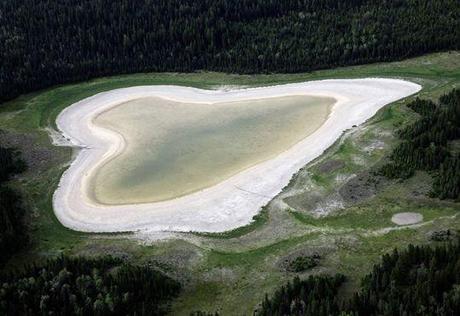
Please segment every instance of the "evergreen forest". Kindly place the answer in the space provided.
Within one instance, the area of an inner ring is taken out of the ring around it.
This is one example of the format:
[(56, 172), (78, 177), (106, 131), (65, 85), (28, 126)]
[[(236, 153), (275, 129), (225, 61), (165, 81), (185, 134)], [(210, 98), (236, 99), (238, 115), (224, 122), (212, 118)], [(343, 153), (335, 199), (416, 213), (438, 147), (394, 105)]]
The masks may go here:
[(417, 121), (403, 128), (398, 134), (401, 140), (400, 144), (395, 148), (390, 156), (390, 162), (383, 166), (380, 171), (384, 175), (391, 178), (407, 178), (413, 175), (416, 170), (428, 171), (434, 175), (434, 181), (431, 195), (443, 199), (460, 199), (460, 193), (460, 140), (460, 89), (454, 89), (449, 93), (442, 96), (437, 104), (432, 101), (417, 99), (407, 106), (421, 116)]
[(0, 293), (0, 315), (134, 315), (162, 315), (166, 313), (168, 307), (167, 302), (178, 294), (180, 287), (179, 283), (159, 272), (147, 266), (136, 266), (124, 263), (121, 259), (110, 257), (105, 257), (94, 259), (77, 257), (73, 258), (62, 256), (58, 258), (49, 260), (42, 266), (29, 266), (20, 272), (4, 274), (0, 279), (1, 286)]
[(312, 276), (302, 282), (297, 278), (280, 288), (270, 297), (266, 297), (256, 314), (270, 316), (280, 315), (313, 315), (317, 316), (338, 315), (362, 316), (385, 315), (423, 315), (456, 316), (460, 310), (460, 243), (456, 242), (446, 243), (435, 247), (410, 245), (406, 250), (400, 251), (395, 249), (393, 253), (384, 255), (379, 264), (375, 265), (372, 272), (363, 278), (361, 288), (350, 300), (342, 302), (337, 298), (337, 293), (344, 280), (343, 275), (329, 276)]
[(19, 153), (9, 148), (0, 147), (0, 254), (0, 268), (10, 257), (14, 253), (23, 248), (26, 244), (28, 239), (26, 226), (24, 221), (25, 211), (23, 200), (19, 192), (11, 187), (7, 183), (14, 175), (25, 170), (25, 163), (19, 157)]
[(203, 70), (240, 73), (303, 72), (340, 66), (397, 60), (432, 52), (460, 48), (460, 7), (457, 0), (278, 0), (204, 0), (196, 1), (174, 0), (6, 0), (0, 2), (0, 102), (14, 98), (20, 94), (64, 83), (86, 80), (90, 78), (126, 73), (167, 71), (176, 72), (189, 72)]

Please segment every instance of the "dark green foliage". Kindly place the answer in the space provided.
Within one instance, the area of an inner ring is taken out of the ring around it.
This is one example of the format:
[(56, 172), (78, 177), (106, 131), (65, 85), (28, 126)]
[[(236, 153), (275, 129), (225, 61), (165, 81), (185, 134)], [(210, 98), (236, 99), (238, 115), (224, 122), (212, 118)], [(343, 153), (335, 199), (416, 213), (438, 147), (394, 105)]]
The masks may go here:
[(178, 294), (180, 286), (177, 282), (151, 268), (124, 264), (121, 260), (109, 257), (94, 259), (62, 257), (48, 261), (44, 266), (30, 266), (20, 273), (14, 273), (0, 278), (0, 315), (163, 315), (166, 311), (165, 303)]
[(278, 289), (270, 299), (266, 296), (260, 309), (256, 313), (256, 315), (313, 315), (318, 316), (337, 315), (339, 312), (339, 307), (336, 296), (338, 289), (345, 279), (343, 275), (337, 275), (333, 277), (327, 276), (310, 276), (308, 279), (301, 281), (297, 276), (292, 283), (288, 282), (287, 285)]
[(217, 312), (212, 313), (208, 312), (199, 311), (195, 311), (190, 313), (190, 316), (219, 316), (219, 313)]
[(18, 157), (18, 153), (10, 148), (5, 148), (0, 146), (0, 184), (8, 180), (13, 175), (21, 172), (25, 170), (25, 163)]
[(276, 291), (271, 299), (266, 297), (257, 315), (319, 315), (354, 315), (358, 316), (385, 315), (428, 315), (451, 316), (458, 315), (460, 311), (460, 244), (458, 239), (457, 242), (445, 244), (434, 248), (427, 246), (410, 246), (402, 252), (395, 251), (391, 254), (384, 255), (380, 264), (374, 266), (373, 271), (363, 279), (361, 290), (349, 301), (341, 304), (337, 303), (337, 291), (345, 277), (338, 275), (334, 277), (320, 276), (312, 276), (303, 282), (297, 279)]
[(435, 179), (433, 186), (433, 195), (438, 197), (442, 199), (449, 198), (454, 198), (458, 199), (460, 196), (460, 154), (458, 154), (454, 157), (448, 157), (441, 165), (439, 171), (439, 175)]
[(28, 239), (26, 229), (24, 222), (24, 209), (21, 196), (14, 190), (7, 186), (6, 182), (13, 175), (24, 170), (25, 166), (24, 162), (18, 158), (18, 154), (13, 150), (4, 148), (0, 146), (0, 255), (0, 266), (14, 253), (23, 247), (26, 243)]
[(418, 99), (407, 105), (421, 115), (420, 119), (400, 131), (399, 135), (402, 141), (393, 151), (390, 157), (391, 162), (383, 166), (380, 171), (384, 175), (391, 178), (408, 178), (417, 170), (425, 170), (433, 173), (435, 177), (433, 186), (432, 195), (443, 199), (447, 198), (454, 199), (460, 198), (460, 153), (451, 153), (449, 142), (460, 139), (460, 89), (455, 89), (448, 94), (441, 97), (438, 104), (428, 101)]
[(204, 69), (216, 71), (247, 73), (272, 72), (302, 72), (331, 67), (401, 59), (436, 51), (460, 48), (460, 7), (457, 0), (399, 0), (395, 1), (365, 0), (344, 1), (340, 0), (208, 0), (195, 1), (175, 0), (79, 0), (69, 1), (5, 0), (0, 2), (0, 101), (10, 99), (22, 93), (57, 84), (114, 74), (156, 71), (179, 71), (186, 72)]
[(314, 267), (318, 265), (319, 257), (318, 255), (314, 255), (312, 256), (300, 256), (296, 258), (289, 263), (288, 270), (291, 271), (296, 272), (300, 272), (305, 271)]
[(25, 212), (22, 203), (21, 196), (16, 192), (7, 186), (0, 185), (0, 262), (0, 266), (13, 254), (22, 248), (28, 240), (27, 230), (24, 221), (24, 216)]
[(430, 239), (434, 241), (446, 241), (450, 240), (453, 234), (450, 229), (445, 230), (433, 231), (430, 235)]
[(458, 315), (460, 311), (460, 244), (458, 243), (440, 246), (433, 248), (426, 246), (419, 247), (410, 245), (408, 249), (400, 253), (396, 250), (391, 254), (384, 255), (380, 264), (375, 266), (372, 273), (364, 278), (362, 290), (356, 294), (349, 307), (357, 315), (452, 315)]
[[(44, 267), (33, 266), (25, 268), (24, 272), (0, 276), (0, 315), (156, 315), (165, 314), (164, 303), (169, 299), (177, 294), (179, 290), (179, 284), (151, 268), (128, 265), (123, 264), (120, 260), (111, 258), (97, 259), (68, 258), (63, 257), (48, 261)], [(18, 154), (12, 150), (0, 147), (0, 263), (4, 263), (10, 256), (23, 247), (27, 241), (27, 230), (24, 224), (24, 209), (21, 196), (7, 185), (7, 181), (16, 173), (25, 169), (24, 162), (18, 159)]]

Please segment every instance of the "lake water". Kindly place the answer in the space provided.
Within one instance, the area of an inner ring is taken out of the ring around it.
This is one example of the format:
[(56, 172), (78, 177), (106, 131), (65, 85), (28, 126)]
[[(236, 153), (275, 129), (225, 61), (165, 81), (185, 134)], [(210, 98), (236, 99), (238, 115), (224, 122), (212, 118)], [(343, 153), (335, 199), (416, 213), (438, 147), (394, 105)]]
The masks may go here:
[(93, 120), (96, 125), (115, 131), (124, 137), (126, 144), (125, 151), (108, 161), (95, 172), (90, 180), (89, 195), (101, 204), (124, 204), (152, 202), (166, 200), (185, 195), (216, 184), (249, 167), (274, 157), (292, 146), (313, 132), (325, 122), (335, 101), (331, 98), (304, 96), (291, 96), (254, 100), (210, 104), (198, 103), (182, 103), (153, 97), (134, 100), (119, 105), (101, 114)]

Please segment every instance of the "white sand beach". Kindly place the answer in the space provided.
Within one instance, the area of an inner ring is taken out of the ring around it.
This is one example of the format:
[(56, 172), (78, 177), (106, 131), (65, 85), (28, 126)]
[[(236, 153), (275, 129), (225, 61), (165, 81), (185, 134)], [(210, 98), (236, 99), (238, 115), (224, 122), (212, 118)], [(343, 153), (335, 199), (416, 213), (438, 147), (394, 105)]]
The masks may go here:
[[(286, 186), (293, 175), (302, 167), (320, 155), (339, 138), (345, 130), (363, 123), (385, 105), (415, 93), (422, 88), (418, 85), (407, 81), (392, 79), (369, 78), (348, 80), (326, 80), (256, 88), (222, 90), (203, 90), (194, 88), (174, 86), (143, 86), (119, 89), (101, 93), (80, 101), (64, 109), (57, 118), (57, 126), (62, 135), (80, 149), (70, 166), (63, 174), (53, 198), (53, 205), (56, 216), (64, 226), (80, 231), (93, 232), (112, 232), (135, 231), (146, 233), (191, 231), (220, 232), (248, 224), (254, 215)], [(88, 196), (89, 181), (94, 170), (105, 161), (121, 153), (126, 145), (123, 137), (119, 134), (94, 124), (94, 117), (124, 102), (140, 98), (155, 97), (177, 102), (206, 104), (291, 96), (298, 95), (335, 98), (336, 102), (327, 120), (311, 134), (276, 156), (244, 170), (210, 187), (173, 199), (158, 202), (116, 205), (99, 204)]]

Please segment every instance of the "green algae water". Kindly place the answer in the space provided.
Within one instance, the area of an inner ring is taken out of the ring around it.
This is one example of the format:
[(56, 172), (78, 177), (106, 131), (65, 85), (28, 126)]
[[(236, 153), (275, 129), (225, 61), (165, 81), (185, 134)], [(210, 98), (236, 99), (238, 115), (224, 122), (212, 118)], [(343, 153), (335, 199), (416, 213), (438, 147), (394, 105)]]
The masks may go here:
[(126, 204), (154, 202), (176, 198), (216, 184), (247, 168), (276, 156), (312, 133), (324, 123), (335, 101), (331, 98), (306, 96), (289, 96), (245, 101), (226, 102), (210, 104), (200, 103), (183, 103), (152, 97), (133, 100), (119, 105), (101, 114), (93, 120), (96, 125), (119, 133), (125, 139), (125, 148), (118, 156), (114, 157), (95, 171), (89, 183), (89, 195), (101, 204)]

